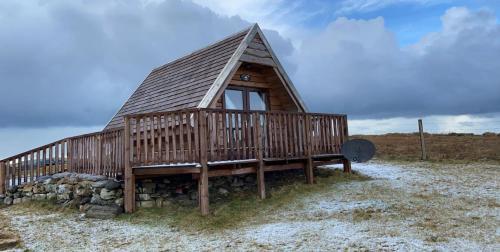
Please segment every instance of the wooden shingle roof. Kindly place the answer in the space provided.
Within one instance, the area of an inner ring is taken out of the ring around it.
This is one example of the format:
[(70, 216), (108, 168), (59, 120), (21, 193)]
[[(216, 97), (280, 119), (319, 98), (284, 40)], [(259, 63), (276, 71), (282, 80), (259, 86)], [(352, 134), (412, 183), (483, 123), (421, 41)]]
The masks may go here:
[(250, 28), (248, 28), (209, 46), (166, 64), (153, 70), (136, 90), (112, 119), (105, 128), (105, 130), (123, 126), (123, 115), (131, 114), (173, 110), (196, 107), (210, 88), (212, 84), (240, 44)]
[(258, 25), (254, 24), (253, 26), (230, 36), (220, 41), (157, 68), (152, 71), (106, 126), (104, 130), (123, 127), (123, 116), (129, 114), (170, 111), (189, 108), (203, 108), (208, 106), (220, 89), (224, 88), (225, 82), (229, 75), (235, 71), (235, 66), (256, 34), (262, 38), (274, 61), (277, 65), (277, 69), (286, 81), (286, 87), (304, 112), (306, 107), (273, 52)]

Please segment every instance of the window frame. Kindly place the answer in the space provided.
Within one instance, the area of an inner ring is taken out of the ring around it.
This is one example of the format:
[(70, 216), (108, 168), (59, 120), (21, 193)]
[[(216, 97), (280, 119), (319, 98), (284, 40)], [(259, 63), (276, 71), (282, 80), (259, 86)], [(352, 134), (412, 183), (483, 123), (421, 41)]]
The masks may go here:
[[(233, 86), (228, 86), (224, 91), (222, 95), (223, 95), (222, 103), (223, 109), (230, 110), (235, 110), (233, 109), (227, 109), (226, 104), (225, 94), (226, 90), (235, 90), (242, 91), (243, 107), (243, 111), (258, 112), (266, 111), (270, 111), (270, 102), (269, 91), (266, 89), (249, 87)], [(264, 101), (266, 109), (264, 110), (250, 110), (250, 92), (259, 92), (263, 93), (265, 97)]]

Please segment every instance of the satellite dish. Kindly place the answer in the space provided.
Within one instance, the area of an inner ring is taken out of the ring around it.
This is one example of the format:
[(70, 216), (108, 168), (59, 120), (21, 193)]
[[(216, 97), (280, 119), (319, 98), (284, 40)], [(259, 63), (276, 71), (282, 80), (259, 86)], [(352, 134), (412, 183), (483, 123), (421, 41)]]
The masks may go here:
[(345, 142), (342, 146), (341, 151), (345, 158), (353, 162), (365, 162), (370, 160), (374, 156), (376, 149), (374, 144), (370, 141), (363, 139), (355, 139)]

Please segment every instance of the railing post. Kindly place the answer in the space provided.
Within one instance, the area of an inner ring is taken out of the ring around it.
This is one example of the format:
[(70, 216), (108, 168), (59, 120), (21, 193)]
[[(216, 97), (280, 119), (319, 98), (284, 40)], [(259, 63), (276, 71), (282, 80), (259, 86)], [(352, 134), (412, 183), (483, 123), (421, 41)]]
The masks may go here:
[(202, 215), (205, 216), (209, 214), (209, 206), (208, 183), (208, 170), (207, 161), (208, 163), (207, 154), (207, 150), (206, 121), (207, 123), (206, 111), (200, 109), (199, 114), (199, 132), (200, 138), (199, 136), (200, 142), (200, 162), (201, 166), (200, 169), (200, 174), (198, 182), (198, 190), (200, 210)]
[(5, 186), (6, 174), (6, 167), (4, 162), (0, 162), (0, 195), (5, 194), (6, 190)]
[(260, 116), (259, 112), (254, 114), (255, 118), (254, 122), (257, 132), (257, 136), (256, 140), (257, 144), (257, 157), (258, 161), (257, 174), (258, 196), (259, 194), (260, 199), (265, 199), (266, 195), (265, 190), (265, 180), (264, 176), (265, 172), (264, 169), (263, 154), (262, 141), (263, 141), (261, 125)]
[(306, 148), (306, 156), (307, 158), (305, 170), (306, 178), (308, 184), (313, 184), (314, 182), (313, 168), (312, 151), (312, 142), (311, 127), (310, 129), (311, 123), (311, 116), (307, 114), (304, 114), (305, 125), (306, 131)]
[[(349, 133), (348, 134), (348, 129), (347, 116), (345, 115), (341, 117), (342, 121), (343, 129), (343, 133), (342, 131), (343, 136), (342, 139), (343, 139), (342, 143), (348, 141)], [(343, 161), (343, 171), (346, 173), (351, 173), (351, 161), (349, 161), (349, 160), (345, 158), (341, 161)]]
[[(130, 128), (129, 117), (125, 115), (124, 119), (125, 123), (124, 134), (125, 154), (124, 152), (125, 165), (124, 172), (125, 181), (124, 204), (125, 212), (130, 213), (135, 212), (135, 176), (133, 173), (130, 163)], [(99, 149), (101, 144), (99, 140)]]

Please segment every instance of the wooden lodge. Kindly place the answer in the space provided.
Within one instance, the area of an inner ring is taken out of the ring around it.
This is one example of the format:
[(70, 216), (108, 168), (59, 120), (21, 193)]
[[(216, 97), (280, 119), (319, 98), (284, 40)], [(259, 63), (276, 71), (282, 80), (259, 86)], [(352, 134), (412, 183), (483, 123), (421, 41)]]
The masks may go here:
[(251, 27), (228, 37), (216, 43), (153, 70), (101, 132), (67, 138), (5, 159), (0, 161), (0, 195), (9, 187), (32, 181), (41, 176), (67, 171), (103, 175), (125, 181), (124, 199), (125, 212), (135, 211), (135, 179), (178, 174), (191, 174), (193, 179), (198, 179), (199, 203), (202, 215), (209, 214), (208, 185), (209, 177), (255, 173), (257, 177), (257, 191), (260, 198), (266, 198), (264, 178), (266, 172), (293, 169), (303, 169), (308, 183), (314, 183), (313, 170), (315, 166), (332, 163), (343, 163), (345, 172), (350, 172), (350, 163), (341, 154), (341, 145), (349, 138), (346, 115), (310, 113), (270, 46), (259, 26), (255, 24)]

